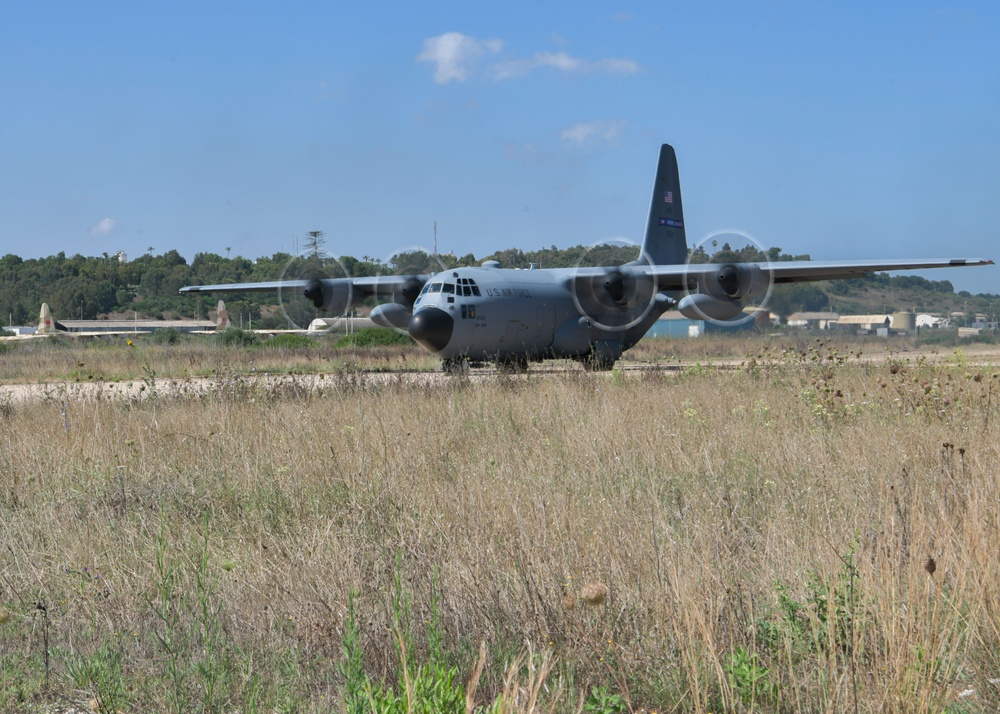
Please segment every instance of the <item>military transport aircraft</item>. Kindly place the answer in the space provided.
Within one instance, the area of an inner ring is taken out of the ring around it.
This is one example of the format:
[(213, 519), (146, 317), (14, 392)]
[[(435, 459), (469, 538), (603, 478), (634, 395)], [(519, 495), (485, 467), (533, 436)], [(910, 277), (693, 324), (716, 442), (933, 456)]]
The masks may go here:
[(923, 269), (993, 264), (987, 259), (875, 260), (858, 261), (796, 261), (765, 263), (691, 264), (689, 260), (676, 155), (671, 145), (662, 145), (644, 239), (638, 260), (615, 267), (518, 270), (502, 268), (495, 260), (433, 274), (301, 280), (182, 287), (181, 292), (299, 291), (318, 308), (337, 314), (373, 296), (391, 300), (372, 309), (371, 318), (377, 324), (404, 330), (424, 348), (442, 358), (445, 370), (487, 362), (523, 367), (530, 361), (567, 357), (581, 362), (586, 369), (609, 370), (624, 351), (636, 344), (663, 313), (674, 308), (688, 318), (729, 322), (741, 318), (745, 304), (765, 298), (774, 284), (852, 278), (874, 271)]

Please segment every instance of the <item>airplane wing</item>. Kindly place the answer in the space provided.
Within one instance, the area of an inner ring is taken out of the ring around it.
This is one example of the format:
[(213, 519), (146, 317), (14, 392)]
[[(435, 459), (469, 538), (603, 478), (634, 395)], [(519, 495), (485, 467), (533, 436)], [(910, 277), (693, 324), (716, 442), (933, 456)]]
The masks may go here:
[[(320, 282), (338, 285), (349, 285), (352, 290), (363, 297), (374, 295), (391, 295), (398, 289), (417, 282), (422, 286), (431, 276), (427, 275), (390, 275), (353, 278), (325, 279)], [(274, 292), (280, 290), (306, 290), (316, 281), (304, 280), (278, 281), (187, 286), (179, 289), (180, 293), (211, 292)]]
[(412, 304), (430, 275), (396, 275), (347, 278), (279, 281), (186, 286), (180, 289), (180, 293), (259, 292), (289, 291), (300, 292), (318, 308), (334, 313), (345, 311), (368, 297), (376, 295)]
[[(741, 313), (744, 305), (752, 299), (765, 298), (770, 285), (775, 284), (856, 278), (875, 271), (891, 271), (993, 265), (992, 259), (929, 259), (838, 261), (779, 261), (764, 263), (703, 264), (676, 266), (644, 266), (633, 268), (639, 275), (654, 277), (657, 291), (687, 292), (677, 303), (678, 312), (693, 319), (731, 320)], [(617, 285), (612, 278), (605, 281), (609, 291)]]
[[(993, 265), (994, 261), (980, 258), (958, 259), (930, 259), (839, 261), (777, 261), (766, 263), (734, 264), (758, 270), (765, 276), (772, 275), (774, 284), (856, 278), (872, 272)], [(680, 290), (689, 289), (692, 283), (698, 283), (706, 277), (717, 275), (723, 266), (719, 264), (687, 264), (689, 265), (648, 266), (642, 270), (656, 275), (659, 290)]]

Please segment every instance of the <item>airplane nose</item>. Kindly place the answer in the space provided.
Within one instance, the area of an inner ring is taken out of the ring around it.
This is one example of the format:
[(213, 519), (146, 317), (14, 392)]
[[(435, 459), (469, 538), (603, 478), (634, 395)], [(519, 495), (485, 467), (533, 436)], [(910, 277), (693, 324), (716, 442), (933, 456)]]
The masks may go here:
[(440, 309), (433, 307), (427, 307), (414, 314), (409, 323), (409, 333), (411, 337), (427, 349), (435, 353), (443, 350), (450, 341), (454, 327), (454, 321), (451, 315)]

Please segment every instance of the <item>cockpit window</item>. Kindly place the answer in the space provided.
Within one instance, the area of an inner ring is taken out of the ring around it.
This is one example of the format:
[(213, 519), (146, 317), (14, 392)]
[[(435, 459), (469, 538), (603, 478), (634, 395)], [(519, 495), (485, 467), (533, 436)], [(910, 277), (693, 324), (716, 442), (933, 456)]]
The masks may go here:
[(437, 293), (442, 291), (443, 283), (435, 282), (430, 285), (430, 293)]
[(442, 288), (442, 292), (448, 294), (453, 294), (455, 291), (455, 285), (451, 283), (445, 283)]
[(469, 278), (459, 278), (456, 293), (461, 296), (469, 297), (473, 296), (480, 297), (481, 293), (479, 288), (473, 279)]
[(430, 283), (426, 283), (420, 293), (420, 295), (423, 295), (427, 293), (430, 289)]

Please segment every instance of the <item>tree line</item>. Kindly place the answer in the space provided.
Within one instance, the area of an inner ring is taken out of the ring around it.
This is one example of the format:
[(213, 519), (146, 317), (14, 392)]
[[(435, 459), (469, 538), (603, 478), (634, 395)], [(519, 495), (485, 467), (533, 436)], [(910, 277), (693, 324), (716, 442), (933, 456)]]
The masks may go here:
[[(45, 301), (59, 319), (141, 318), (146, 319), (206, 318), (215, 305), (216, 297), (178, 294), (178, 290), (185, 285), (267, 281), (290, 277), (303, 277), (309, 261), (281, 252), (252, 260), (241, 256), (229, 257), (207, 252), (197, 253), (190, 263), (174, 249), (156, 256), (151, 252), (129, 261), (107, 254), (89, 257), (60, 253), (45, 258), (23, 259), (11, 253), (0, 258), (0, 311), (9, 324), (31, 324), (36, 320), (40, 306)], [(595, 246), (552, 247), (529, 251), (510, 247), (479, 259), (471, 253), (461, 256), (415, 252), (398, 254), (388, 262), (368, 256), (344, 256), (336, 260), (323, 260), (329, 277), (425, 273), (481, 264), (485, 260), (496, 260), (506, 268), (571, 268), (575, 266), (617, 265), (638, 259), (638, 247), (607, 244)], [(920, 302), (961, 298), (971, 311), (995, 312), (1000, 310), (1000, 299), (994, 295), (972, 296), (965, 292), (956, 297), (950, 281), (931, 281), (920, 277), (875, 275), (868, 278), (817, 284), (779, 286), (772, 298), (771, 309), (782, 316), (798, 310), (821, 310), (829, 307), (831, 294), (837, 300), (858, 295), (872, 286), (888, 287), (921, 295)], [(245, 315), (260, 327), (284, 327), (274, 293), (250, 293), (225, 297), (231, 315)], [(735, 249), (728, 244), (714, 247), (711, 256), (702, 247), (692, 253), (691, 262), (808, 260), (809, 255), (790, 255), (775, 247), (763, 253), (751, 246)], [(322, 241), (312, 241), (314, 252), (320, 251)]]

